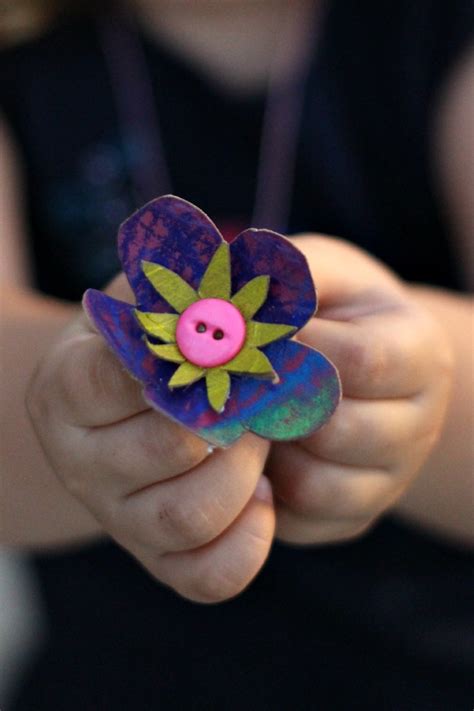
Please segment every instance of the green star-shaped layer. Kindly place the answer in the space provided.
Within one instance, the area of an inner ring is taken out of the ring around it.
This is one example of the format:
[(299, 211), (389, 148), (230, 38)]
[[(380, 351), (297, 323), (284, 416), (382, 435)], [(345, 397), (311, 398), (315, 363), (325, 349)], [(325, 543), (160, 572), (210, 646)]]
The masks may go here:
[[(135, 315), (146, 334), (161, 340), (163, 344), (155, 344), (146, 339), (147, 346), (153, 354), (165, 360), (180, 364), (168, 383), (169, 388), (183, 387), (205, 377), (209, 403), (216, 412), (222, 412), (230, 393), (230, 373), (270, 378), (277, 382), (278, 378), (268, 358), (259, 348), (294, 332), (296, 328), (290, 325), (259, 322), (252, 320), (267, 298), (270, 280), (269, 276), (257, 276), (242, 287), (235, 295), (231, 296), (231, 275), (229, 246), (223, 242), (214, 254), (196, 291), (176, 273), (159, 264), (142, 261), (143, 272), (156, 290), (177, 313), (159, 313), (135, 311)], [(230, 302), (239, 310), (246, 322), (246, 337), (243, 347), (235, 357), (218, 367), (204, 368), (192, 363), (183, 356), (176, 342), (176, 329), (179, 317), (191, 304), (206, 298), (216, 298)]]

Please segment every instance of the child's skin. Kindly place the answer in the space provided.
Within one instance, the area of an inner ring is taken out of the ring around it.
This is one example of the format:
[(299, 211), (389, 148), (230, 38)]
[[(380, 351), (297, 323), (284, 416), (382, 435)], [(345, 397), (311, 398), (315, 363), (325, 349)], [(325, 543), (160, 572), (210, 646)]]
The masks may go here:
[[(213, 602), (236, 595), (262, 567), (275, 533), (284, 541), (313, 544), (338, 542), (361, 534), (387, 509), (463, 545), (473, 539), (471, 452), (472, 392), (472, 314), (466, 297), (403, 283), (373, 259), (345, 242), (309, 235), (296, 241), (308, 258), (319, 290), (320, 314), (298, 337), (329, 356), (340, 369), (345, 397), (329, 424), (310, 438), (297, 443), (271, 445), (249, 434), (231, 449), (208, 454), (206, 444), (146, 407), (138, 386), (123, 370), (77, 308), (48, 300), (30, 289), (22, 226), (19, 222), (21, 185), (14, 170), (17, 163), (8, 138), (0, 136), (0, 228), (4, 326), (2, 360), (2, 489), (0, 517), (3, 543), (32, 547), (63, 545), (109, 533), (159, 579), (190, 599)], [(467, 56), (450, 80), (434, 121), (433, 157), (442, 196), (463, 261), (474, 230), (474, 149), (471, 126), (474, 122), (474, 56)], [(209, 33), (201, 44), (220, 57), (223, 27)], [(180, 3), (170, 3), (165, 26), (171, 35), (185, 18), (174, 16)], [(28, 382), (28, 409), (47, 458), (42, 456), (22, 408)], [(107, 289), (117, 297), (132, 300), (122, 275)], [(248, 55), (236, 46), (229, 71)], [(212, 19), (210, 11), (200, 26), (204, 33)], [(247, 82), (249, 73), (242, 64), (241, 80)], [(195, 19), (189, 37), (198, 31)]]
[[(361, 533), (401, 495), (433, 446), (439, 434), (450, 387), (452, 360), (447, 338), (429, 313), (418, 305), (407, 288), (375, 260), (345, 242), (309, 235), (296, 241), (306, 254), (318, 283), (322, 318), (311, 321), (300, 338), (325, 352), (339, 366), (345, 398), (330, 422), (319, 432), (300, 442), (272, 445), (250, 434), (231, 448), (208, 455), (207, 444), (148, 408), (142, 399), (140, 385), (131, 379), (82, 314), (69, 326), (40, 365), (29, 391), (28, 406), (38, 435), (53, 466), (70, 492), (81, 500), (108, 533), (135, 556), (156, 577), (193, 601), (218, 601), (237, 594), (262, 567), (274, 536), (275, 516), (279, 539), (292, 542), (315, 543), (343, 540)], [(111, 285), (111, 292), (130, 299), (122, 275)]]

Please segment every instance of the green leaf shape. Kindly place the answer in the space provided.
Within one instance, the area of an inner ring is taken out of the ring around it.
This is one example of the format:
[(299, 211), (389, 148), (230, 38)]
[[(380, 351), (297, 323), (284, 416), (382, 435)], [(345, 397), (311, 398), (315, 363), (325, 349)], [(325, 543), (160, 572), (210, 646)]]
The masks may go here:
[(256, 347), (266, 345), (296, 331), (296, 327), (284, 324), (276, 324), (251, 321), (247, 323), (247, 336), (246, 341), (247, 345)]
[(179, 350), (176, 344), (153, 344), (146, 338), (146, 344), (150, 351), (155, 355), (161, 358), (161, 359), (177, 363), (182, 363), (186, 360)]
[(152, 262), (142, 261), (142, 268), (145, 275), (159, 294), (180, 314), (189, 306), (199, 300), (197, 292), (185, 281), (177, 274), (163, 266)]
[(166, 342), (171, 343), (175, 342), (176, 338), (176, 327), (179, 316), (175, 314), (164, 313), (142, 312), (135, 310), (135, 316), (144, 330), (151, 336), (157, 337)]
[(245, 345), (244, 348), (231, 360), (222, 366), (227, 371), (244, 374), (251, 374), (275, 378), (276, 374), (271, 363), (265, 354), (257, 349)]
[(205, 371), (204, 369), (188, 361), (186, 361), (179, 366), (168, 383), (169, 388), (182, 387), (193, 383), (200, 379), (204, 375)]
[(242, 287), (231, 299), (232, 304), (238, 308), (246, 320), (252, 318), (266, 300), (268, 293), (270, 277), (265, 275), (254, 278)]
[(206, 373), (206, 380), (207, 394), (210, 405), (217, 413), (221, 413), (224, 409), (224, 406), (230, 394), (231, 382), (229, 373), (219, 368), (212, 369), (209, 369)]
[(201, 281), (199, 288), (199, 293), (202, 298), (218, 298), (226, 300), (230, 299), (231, 289), (231, 280), (230, 257), (228, 244), (224, 243), (218, 247), (211, 260)]

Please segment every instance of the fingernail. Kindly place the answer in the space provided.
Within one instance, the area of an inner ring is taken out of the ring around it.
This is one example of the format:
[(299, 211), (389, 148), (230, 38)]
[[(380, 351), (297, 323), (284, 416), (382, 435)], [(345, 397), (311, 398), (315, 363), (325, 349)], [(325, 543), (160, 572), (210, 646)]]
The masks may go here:
[(273, 503), (273, 498), (272, 487), (270, 481), (265, 475), (261, 475), (260, 479), (258, 480), (254, 494), (255, 497), (262, 501), (266, 503)]

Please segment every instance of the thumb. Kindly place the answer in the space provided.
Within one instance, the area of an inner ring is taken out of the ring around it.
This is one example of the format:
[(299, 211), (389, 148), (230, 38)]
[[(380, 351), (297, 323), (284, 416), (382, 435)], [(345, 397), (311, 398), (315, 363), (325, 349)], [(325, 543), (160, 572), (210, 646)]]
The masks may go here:
[[(43, 379), (48, 385), (47, 389), (54, 401), (56, 411), (67, 424), (85, 427), (94, 427), (107, 425), (132, 416), (149, 408), (142, 395), (143, 386), (126, 372), (119, 360), (107, 345), (83, 302), (83, 309), (65, 328), (54, 345), (42, 369)], [(128, 303), (134, 303), (135, 299), (124, 274), (120, 273), (105, 287), (104, 292), (109, 296)]]
[(307, 234), (295, 236), (292, 241), (299, 250), (306, 256), (318, 293), (319, 316), (347, 321), (367, 314), (376, 302), (377, 309), (398, 306), (403, 297), (403, 284), (395, 274), (381, 262), (363, 250), (342, 239), (323, 235)]

